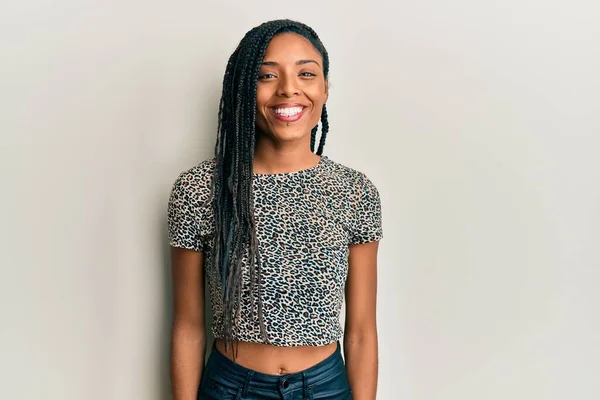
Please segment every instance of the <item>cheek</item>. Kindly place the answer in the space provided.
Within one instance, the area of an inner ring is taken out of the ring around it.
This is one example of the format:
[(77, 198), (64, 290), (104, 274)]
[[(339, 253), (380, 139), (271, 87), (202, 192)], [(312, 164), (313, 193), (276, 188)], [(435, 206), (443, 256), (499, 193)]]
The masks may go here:
[(256, 108), (257, 112), (256, 113), (256, 124), (259, 129), (263, 130), (267, 128), (267, 124), (265, 112), (265, 105), (268, 101), (269, 97), (265, 95), (265, 90), (261, 90), (260, 87), (257, 87)]
[(257, 88), (257, 108), (261, 111), (263, 110), (265, 105), (268, 101), (270, 99), (270, 95), (267, 89), (263, 87), (259, 86)]
[(326, 98), (325, 87), (324, 85), (314, 85), (305, 89), (305, 93), (308, 98), (314, 103), (314, 105), (320, 109), (325, 102)]

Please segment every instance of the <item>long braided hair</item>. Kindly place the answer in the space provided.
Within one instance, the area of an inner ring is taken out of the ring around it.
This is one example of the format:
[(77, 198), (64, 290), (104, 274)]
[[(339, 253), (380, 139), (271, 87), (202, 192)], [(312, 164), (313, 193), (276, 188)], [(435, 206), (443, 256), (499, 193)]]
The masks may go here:
[[(305, 24), (286, 19), (266, 22), (248, 31), (229, 59), (224, 76), (218, 118), (218, 131), (215, 149), (216, 165), (212, 187), (215, 222), (215, 244), (212, 249), (213, 271), (220, 278), (222, 291), (222, 300), (224, 316), (222, 333), (226, 349), (234, 340), (234, 326), (241, 310), (242, 276), (242, 260), (245, 249), (249, 247), (249, 257), (250, 303), (253, 311), (256, 300), (261, 339), (270, 344), (266, 331), (260, 294), (260, 259), (254, 214), (253, 197), (253, 163), (255, 144), (259, 133), (256, 127), (256, 113), (257, 81), (268, 44), (275, 35), (287, 32), (297, 33), (310, 41), (323, 58), (324, 78), (328, 77), (329, 61), (327, 52), (315, 31)], [(329, 127), (325, 105), (323, 105), (321, 116), (321, 136), (316, 154), (321, 156)], [(313, 154), (319, 124), (311, 129), (310, 147)], [(254, 298), (254, 285), (258, 285), (258, 299)]]

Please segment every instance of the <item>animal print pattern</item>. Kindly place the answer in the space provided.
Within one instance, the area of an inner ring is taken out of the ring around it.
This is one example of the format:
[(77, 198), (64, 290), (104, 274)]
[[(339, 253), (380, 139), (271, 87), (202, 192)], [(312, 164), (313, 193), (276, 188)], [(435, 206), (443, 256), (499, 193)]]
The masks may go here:
[[(348, 269), (349, 245), (379, 240), (383, 237), (380, 196), (378, 190), (365, 174), (323, 156), (314, 167), (294, 172), (273, 174), (254, 174), (253, 184), (255, 215), (261, 260), (260, 289), (267, 334), (271, 344), (280, 346), (323, 345), (334, 342), (344, 335), (339, 319)], [(216, 162), (214, 157), (203, 161), (180, 174), (173, 185), (168, 205), (168, 232), (170, 245), (205, 252), (205, 273), (208, 284), (213, 316), (212, 332), (215, 337), (222, 337), (223, 317), (221, 282), (208, 266), (212, 262), (209, 249), (213, 246), (214, 218), (211, 201), (211, 183)], [(243, 257), (242, 298), (241, 312), (236, 319), (233, 330), (236, 340), (262, 343), (257, 316), (257, 304), (251, 309), (249, 298), (248, 251)], [(256, 284), (253, 292), (255, 300), (259, 294)]]

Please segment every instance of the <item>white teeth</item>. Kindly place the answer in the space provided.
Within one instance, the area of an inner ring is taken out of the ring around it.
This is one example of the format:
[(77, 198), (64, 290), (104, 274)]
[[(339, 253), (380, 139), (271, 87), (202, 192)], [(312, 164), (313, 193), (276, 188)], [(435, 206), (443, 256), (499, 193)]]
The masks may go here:
[(303, 107), (291, 107), (289, 108), (285, 108), (273, 109), (276, 114), (289, 117), (290, 116), (294, 116), (303, 111)]

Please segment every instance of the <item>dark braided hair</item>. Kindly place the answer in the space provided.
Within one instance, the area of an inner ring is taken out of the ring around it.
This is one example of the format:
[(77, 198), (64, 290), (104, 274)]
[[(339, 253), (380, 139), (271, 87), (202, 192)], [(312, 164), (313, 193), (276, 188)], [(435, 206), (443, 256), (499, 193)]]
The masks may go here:
[[(265, 327), (260, 292), (260, 259), (253, 204), (253, 163), (255, 144), (259, 133), (256, 127), (256, 113), (257, 81), (268, 44), (276, 34), (291, 32), (301, 35), (310, 41), (323, 58), (324, 78), (328, 77), (329, 63), (328, 54), (315, 31), (305, 24), (287, 19), (266, 22), (248, 31), (229, 59), (224, 76), (218, 118), (218, 131), (215, 149), (216, 166), (212, 189), (215, 220), (215, 244), (212, 249), (214, 273), (221, 278), (223, 311), (224, 311), (223, 334), (226, 349), (233, 340), (233, 326), (238, 319), (241, 308), (242, 280), (242, 260), (247, 245), (248, 253), (250, 290), (249, 294), (252, 310), (256, 300), (260, 334), (265, 343), (270, 343)], [(316, 154), (322, 154), (329, 126), (326, 109), (323, 104), (321, 118), (322, 127), (320, 141)], [(318, 125), (311, 130), (311, 150), (313, 154)], [(254, 299), (254, 285), (258, 285), (258, 299)], [(234, 362), (237, 353), (234, 349)]]

